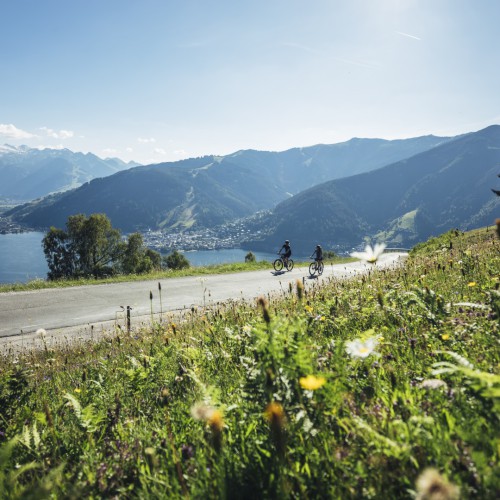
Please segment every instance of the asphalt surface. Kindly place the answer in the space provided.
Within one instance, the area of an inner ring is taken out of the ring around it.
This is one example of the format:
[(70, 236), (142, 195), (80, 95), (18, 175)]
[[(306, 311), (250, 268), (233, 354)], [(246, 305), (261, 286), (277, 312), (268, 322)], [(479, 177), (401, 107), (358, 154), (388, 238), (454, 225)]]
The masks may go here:
[[(300, 278), (306, 286), (332, 278), (346, 278), (373, 269), (372, 265), (361, 262), (354, 262), (345, 264), (327, 265), (321, 278), (310, 278), (307, 267), (297, 268), (290, 272), (276, 272), (272, 269), (260, 271), (198, 277), (189, 277), (149, 281), (144, 281), (20, 292), (0, 293), (0, 350), (16, 351), (40, 345), (40, 334), (35, 334), (39, 328), (48, 332), (43, 342), (66, 341), (71, 338), (94, 338), (107, 331), (127, 328), (126, 311), (130, 306), (131, 329), (135, 328), (151, 321), (152, 314), (155, 321), (169, 312), (189, 310), (193, 307), (207, 306), (231, 300), (250, 299), (287, 290), (290, 282), (294, 283)], [(378, 269), (401, 264), (407, 255), (403, 253), (387, 253), (382, 255), (376, 265)], [(161, 283), (161, 295), (159, 289)]]

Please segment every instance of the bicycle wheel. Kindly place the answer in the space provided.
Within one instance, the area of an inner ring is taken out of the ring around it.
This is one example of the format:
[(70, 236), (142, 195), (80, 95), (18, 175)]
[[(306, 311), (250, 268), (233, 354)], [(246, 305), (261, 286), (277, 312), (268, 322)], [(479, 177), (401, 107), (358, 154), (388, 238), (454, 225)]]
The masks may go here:
[(283, 263), (282, 259), (279, 258), (274, 261), (273, 266), (276, 272), (277, 271), (281, 271), (283, 268)]
[(319, 262), (317, 267), (318, 271), (319, 276), (320, 275), (322, 274), (324, 270), (324, 266), (323, 262)]
[(292, 271), (294, 266), (294, 263), (292, 259), (288, 259), (287, 265), (287, 269), (288, 271)]
[(309, 267), (309, 274), (313, 277), (316, 271), (316, 262), (312, 262)]

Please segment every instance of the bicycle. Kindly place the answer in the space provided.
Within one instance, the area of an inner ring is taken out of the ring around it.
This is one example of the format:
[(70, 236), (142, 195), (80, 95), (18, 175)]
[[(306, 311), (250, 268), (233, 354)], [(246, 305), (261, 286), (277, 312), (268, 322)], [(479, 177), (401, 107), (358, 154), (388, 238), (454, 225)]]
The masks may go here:
[(285, 261), (284, 255), (282, 254), (277, 254), (281, 256), (273, 262), (273, 266), (275, 270), (275, 271), (279, 272), (280, 271), (285, 267), (288, 271), (292, 271), (294, 264), (293, 259), (289, 258)]
[(323, 261), (318, 261), (316, 260), (310, 264), (309, 268), (309, 272), (311, 276), (314, 276), (318, 272), (318, 276), (322, 274), (324, 270), (324, 265)]

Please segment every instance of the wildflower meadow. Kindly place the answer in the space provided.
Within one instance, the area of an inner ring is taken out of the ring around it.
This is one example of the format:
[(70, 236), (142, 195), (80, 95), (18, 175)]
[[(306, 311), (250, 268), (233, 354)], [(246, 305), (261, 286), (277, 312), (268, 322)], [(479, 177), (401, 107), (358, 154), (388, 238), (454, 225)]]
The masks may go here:
[(348, 280), (300, 281), (282, 293), (249, 302), (233, 301), (184, 311), (182, 315), (156, 317), (153, 326), (127, 334), (116, 330), (102, 340), (3, 355), (0, 364), (0, 498), (324, 498), (341, 499), (466, 498), (495, 499), (500, 491), (500, 240), (492, 227), (466, 233), (452, 231), (415, 247), (402, 267), (380, 271), (374, 262), (367, 273)]

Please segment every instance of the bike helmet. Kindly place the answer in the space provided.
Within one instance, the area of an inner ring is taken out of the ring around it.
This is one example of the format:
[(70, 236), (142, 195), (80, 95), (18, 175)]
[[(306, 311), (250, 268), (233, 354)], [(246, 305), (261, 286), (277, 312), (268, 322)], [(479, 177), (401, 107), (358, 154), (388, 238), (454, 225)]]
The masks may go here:
[(285, 244), (289, 244), (289, 240), (287, 240), (286, 239)]
[(320, 249), (321, 247), (322, 246), (318, 244), (316, 247), (316, 248)]

